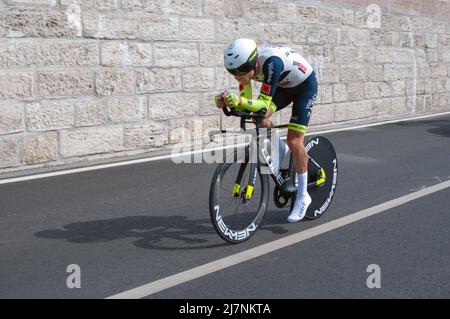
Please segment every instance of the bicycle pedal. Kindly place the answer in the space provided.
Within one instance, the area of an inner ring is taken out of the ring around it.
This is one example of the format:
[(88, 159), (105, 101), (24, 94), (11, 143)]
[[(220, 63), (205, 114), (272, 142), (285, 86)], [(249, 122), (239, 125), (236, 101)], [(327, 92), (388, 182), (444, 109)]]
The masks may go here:
[(297, 187), (295, 187), (290, 178), (287, 178), (284, 183), (280, 186), (281, 191), (286, 194), (290, 194), (295, 192), (297, 191)]

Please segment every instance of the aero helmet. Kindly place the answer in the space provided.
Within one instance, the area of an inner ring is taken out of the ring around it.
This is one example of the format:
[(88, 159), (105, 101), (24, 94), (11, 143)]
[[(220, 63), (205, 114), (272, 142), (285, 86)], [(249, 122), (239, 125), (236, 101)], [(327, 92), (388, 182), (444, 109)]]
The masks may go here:
[(224, 65), (228, 72), (234, 75), (240, 75), (245, 74), (256, 68), (256, 64), (258, 56), (257, 47), (255, 41), (251, 39), (242, 38), (233, 40), (224, 51)]

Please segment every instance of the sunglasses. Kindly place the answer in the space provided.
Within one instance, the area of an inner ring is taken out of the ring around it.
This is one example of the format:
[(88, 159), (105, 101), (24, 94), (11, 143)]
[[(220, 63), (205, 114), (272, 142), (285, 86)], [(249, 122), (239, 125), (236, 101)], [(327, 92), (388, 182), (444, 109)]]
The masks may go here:
[(237, 75), (239, 76), (244, 75), (250, 72), (252, 69), (247, 66), (244, 66), (246, 67), (236, 69), (231, 71), (228, 71), (233, 75)]

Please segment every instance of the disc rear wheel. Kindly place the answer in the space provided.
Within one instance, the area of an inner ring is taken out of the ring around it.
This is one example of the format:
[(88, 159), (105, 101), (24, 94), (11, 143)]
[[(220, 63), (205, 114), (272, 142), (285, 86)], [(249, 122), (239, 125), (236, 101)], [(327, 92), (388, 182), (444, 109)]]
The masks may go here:
[[(318, 178), (324, 173), (325, 175), (325, 181), (307, 189), (312, 201), (312, 202), (308, 208), (304, 218), (309, 219), (314, 219), (318, 218), (328, 209), (335, 194), (337, 185), (338, 169), (338, 164), (336, 154), (334, 148), (329, 140), (322, 136), (316, 136), (309, 140), (305, 147), (310, 159), (308, 163), (308, 184), (312, 183), (316, 183)], [(291, 210), (292, 210), (296, 197), (294, 193), (291, 200)], [(319, 168), (314, 165), (313, 160), (321, 167)], [(321, 174), (320, 168), (324, 169)]]

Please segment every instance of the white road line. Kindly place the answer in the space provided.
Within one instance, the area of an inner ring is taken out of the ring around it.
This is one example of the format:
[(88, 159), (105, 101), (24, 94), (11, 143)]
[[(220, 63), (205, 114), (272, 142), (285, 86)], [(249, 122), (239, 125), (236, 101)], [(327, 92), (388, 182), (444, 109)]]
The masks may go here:
[(313, 135), (330, 133), (335, 132), (336, 132), (359, 129), (364, 128), (377, 126), (402, 122), (406, 122), (416, 120), (425, 119), (438, 116), (450, 114), (450, 112), (441, 112), (443, 113), (432, 114), (414, 117), (403, 119), (392, 120), (374, 123), (361, 125), (354, 126), (347, 128), (343, 128), (326, 130), (314, 132), (305, 135)]
[(195, 151), (180, 153), (173, 155), (165, 155), (139, 159), (120, 162), (105, 164), (73, 169), (64, 170), (46, 173), (25, 176), (0, 180), (0, 185), (18, 182), (38, 179), (57, 176), (72, 174), (82, 172), (98, 170), (108, 168), (124, 166), (134, 164), (149, 162), (178, 157), (190, 156), (194, 154), (214, 151), (227, 149), (235, 147), (240, 147), (246, 144), (237, 144), (235, 145), (230, 145), (225, 147), (211, 148), (203, 149)]
[(109, 297), (106, 299), (131, 299), (142, 298), (181, 284), (250, 260), (303, 241), (322, 234), (380, 213), (393, 208), (444, 189), (450, 187), (450, 180), (449, 180), (421, 190), (383, 203), (369, 208), (306, 230), (236, 254), (217, 260), (183, 272), (173, 275)]
[[(113, 163), (64, 170), (53, 172), (30, 175), (12, 178), (0, 179), (0, 184), (7, 184), (17, 182), (32, 180), (56, 176), (72, 174), (82, 172), (98, 170), (108, 168), (130, 165), (135, 164), (155, 161), (177, 157), (188, 156), (195, 154), (207, 152), (211, 152), (212, 149), (204, 149), (172, 155), (172, 154), (151, 157), (133, 160), (124, 161)], [(380, 122), (369, 124), (342, 128), (311, 132), (306, 134), (306, 136), (353, 130), (363, 128), (395, 123), (430, 118), (450, 114), (450, 112), (444, 112), (410, 118)], [(220, 147), (213, 150), (222, 150), (241, 145), (233, 145), (225, 147)]]

